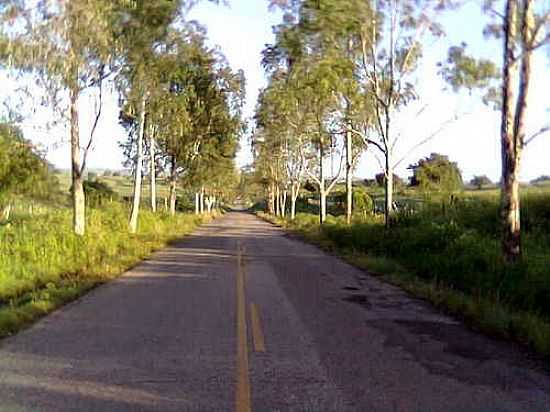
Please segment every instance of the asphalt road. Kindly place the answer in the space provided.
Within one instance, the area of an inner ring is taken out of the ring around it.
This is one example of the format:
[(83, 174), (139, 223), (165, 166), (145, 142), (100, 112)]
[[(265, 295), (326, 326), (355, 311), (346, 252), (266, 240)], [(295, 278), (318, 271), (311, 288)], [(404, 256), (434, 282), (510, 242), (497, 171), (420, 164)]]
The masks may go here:
[(24, 332), (0, 342), (0, 412), (125, 411), (304, 411), (427, 412), (550, 411), (550, 375), (547, 363), (531, 358), (515, 346), (477, 335), (426, 304), (309, 245), (291, 238), (280, 230), (246, 213), (231, 213), (141, 263), (118, 280), (97, 289), (46, 318)]

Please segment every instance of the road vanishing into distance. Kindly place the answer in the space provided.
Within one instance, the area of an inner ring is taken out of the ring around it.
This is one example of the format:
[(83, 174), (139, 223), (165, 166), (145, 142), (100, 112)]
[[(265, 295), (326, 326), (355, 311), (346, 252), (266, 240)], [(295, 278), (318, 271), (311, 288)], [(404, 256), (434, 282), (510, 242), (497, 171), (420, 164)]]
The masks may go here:
[(238, 412), (299, 411), (431, 412), (550, 411), (550, 376), (547, 364), (528, 355), (513, 345), (477, 335), (430, 306), (312, 246), (304, 244), (251, 214), (233, 212), (197, 230), (194, 234), (158, 252), (115, 281), (98, 288), (42, 320), (24, 332), (0, 342), (0, 412), (125, 411), (234, 411)]

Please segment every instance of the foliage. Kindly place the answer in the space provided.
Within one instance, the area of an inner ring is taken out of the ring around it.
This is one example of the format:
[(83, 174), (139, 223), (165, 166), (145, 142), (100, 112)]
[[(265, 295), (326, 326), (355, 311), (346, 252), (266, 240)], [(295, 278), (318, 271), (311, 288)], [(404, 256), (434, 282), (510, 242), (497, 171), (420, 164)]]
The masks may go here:
[(84, 191), (90, 207), (94, 207), (101, 206), (103, 203), (116, 201), (119, 197), (117, 193), (107, 184), (103, 182), (96, 180), (88, 180), (84, 182)]
[(178, 31), (170, 30), (163, 41), (161, 50), (150, 56), (146, 82), (132, 82), (130, 77), (126, 82), (129, 86), (124, 107), (120, 115), (121, 122), (129, 133), (129, 141), (123, 145), (129, 165), (135, 163), (135, 139), (139, 98), (143, 88), (147, 88), (146, 122), (149, 135), (156, 139), (157, 168), (166, 171), (174, 182), (181, 178), (183, 183), (193, 187), (210, 186), (212, 191), (230, 193), (229, 187), (235, 187), (236, 173), (234, 161), (243, 124), (240, 117), (243, 98), (245, 78), (242, 72), (233, 72), (222, 54), (206, 46), (204, 33), (192, 27), (185, 27)]
[(357, 188), (353, 192), (353, 203), (354, 211), (360, 214), (365, 215), (373, 213), (374, 203), (372, 197), (365, 191)]
[(492, 60), (484, 59), (477, 59), (466, 54), (467, 45), (463, 43), (459, 46), (453, 46), (449, 48), (446, 63), (439, 63), (440, 68), (440, 73), (446, 82), (450, 84), (455, 92), (464, 88), (471, 92), (475, 89), (480, 89), (484, 90), (483, 101), (487, 104), (492, 103), (497, 107), (501, 98), (495, 82), (500, 76), (498, 68)]
[[(395, 174), (393, 174), (393, 188), (398, 190), (406, 186), (404, 179), (399, 176)], [(382, 172), (375, 175), (375, 179), (374, 179), (376, 183), (379, 187), (384, 187), (386, 184), (386, 177), (384, 172)]]
[[(299, 214), (294, 222), (286, 221), (281, 223), (304, 234), (307, 238), (336, 249), (346, 254), (364, 256), (370, 261), (381, 258), (388, 262), (395, 262), (404, 269), (393, 274), (401, 286), (407, 287), (407, 282), (414, 282), (418, 285), (433, 285), (434, 293), (426, 296), (422, 290), (411, 289), (415, 293), (435, 299), (435, 303), (448, 309), (460, 316), (466, 317), (477, 325), (485, 321), (484, 329), (504, 337), (518, 340), (534, 347), (541, 352), (550, 353), (550, 333), (542, 333), (534, 325), (543, 325), (546, 331), (550, 322), (550, 219), (550, 198), (547, 192), (529, 192), (523, 196), (522, 203), (526, 205), (522, 217), (522, 225), (525, 229), (524, 245), (526, 253), (524, 261), (514, 266), (507, 266), (500, 257), (498, 196), (486, 195), (474, 198), (461, 197), (451, 203), (446, 201), (429, 203), (419, 212), (402, 216), (398, 219), (399, 223), (391, 231), (385, 230), (381, 221), (375, 216), (370, 216), (349, 226), (340, 218), (332, 219), (320, 229), (315, 214)], [(508, 313), (498, 325), (490, 316), (498, 311)], [(474, 302), (478, 310), (474, 312), (462, 303), (466, 301)], [(519, 321), (528, 319), (534, 324), (530, 326)], [(443, 301), (442, 294), (448, 294)], [(372, 270), (368, 263), (366, 268)]]
[(20, 129), (9, 124), (3, 123), (0, 126), (0, 198), (8, 198), (15, 195), (24, 195), (37, 198), (50, 198), (54, 196), (58, 193), (57, 186), (58, 188), (57, 179), (50, 169), (50, 165), (43, 159), (43, 154), (39, 152), (33, 144), (25, 139)]
[(481, 190), (484, 186), (488, 186), (493, 184), (493, 183), (490, 178), (489, 178), (485, 175), (477, 176), (476, 174), (470, 181), (470, 185), (471, 185)]
[(411, 186), (418, 186), (421, 190), (428, 191), (434, 190), (445, 191), (452, 191), (462, 189), (463, 183), (461, 173), (456, 162), (451, 162), (447, 156), (435, 153), (432, 153), (430, 156), (420, 160), (415, 164), (409, 166), (413, 171), (413, 175), (411, 179)]
[(548, 175), (542, 175), (536, 178), (531, 181), (532, 184), (540, 184), (549, 183), (550, 181), (550, 176)]
[[(443, 27), (437, 20), (442, 11), (454, 5), (454, 1), (436, 1), (425, 0), (410, 2), (403, 1), (319, 0), (272, 1), (273, 7), (281, 7), (285, 13), (284, 23), (276, 28), (277, 41), (265, 49), (263, 62), (271, 76), (269, 88), (273, 88), (280, 79), (285, 79), (283, 87), (292, 89), (291, 98), (280, 99), (286, 103), (285, 110), (277, 110), (283, 115), (275, 134), (281, 136), (290, 133), (291, 139), (300, 141), (298, 145), (306, 153), (308, 145), (319, 152), (309, 149), (309, 156), (315, 160), (317, 177), (306, 169), (309, 178), (316, 180), (322, 197), (324, 193), (323, 162), (327, 147), (343, 135), (352, 142), (351, 159), (347, 157), (347, 179), (360, 153), (368, 147), (380, 151), (384, 158), (383, 172), (386, 176), (385, 205), (386, 220), (389, 224), (393, 206), (393, 185), (391, 181), (394, 169), (402, 160), (394, 159), (395, 146), (399, 139), (394, 130), (394, 118), (402, 108), (418, 98), (415, 86), (415, 74), (423, 55), (423, 39), (428, 36), (435, 38), (443, 36)], [(302, 115), (299, 122), (285, 114), (289, 112), (297, 108)], [(336, 180), (332, 180), (328, 185), (328, 193)], [(418, 144), (423, 144), (432, 137), (428, 137)]]
[[(190, 215), (179, 214), (174, 217), (144, 211), (140, 216), (139, 234), (132, 235), (127, 232), (127, 209), (120, 204), (114, 202), (99, 209), (91, 209), (88, 218), (89, 229), (84, 237), (79, 237), (70, 231), (70, 212), (65, 209), (53, 209), (41, 216), (19, 216), (19, 220), (10, 226), (0, 227), (0, 335), (11, 333), (34, 318), (77, 296), (94, 285), (105, 282), (118, 275), (154, 250), (164, 245), (170, 240), (190, 232), (204, 218)], [(33, 312), (32, 308), (39, 303), (44, 304), (48, 310)]]

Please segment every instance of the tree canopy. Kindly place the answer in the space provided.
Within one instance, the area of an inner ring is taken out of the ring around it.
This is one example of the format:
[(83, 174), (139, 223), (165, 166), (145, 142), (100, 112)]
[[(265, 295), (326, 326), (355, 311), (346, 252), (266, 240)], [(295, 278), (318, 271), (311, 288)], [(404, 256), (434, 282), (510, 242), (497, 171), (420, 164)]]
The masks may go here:
[(447, 156), (436, 153), (432, 153), (431, 155), (425, 158), (421, 159), (415, 164), (410, 165), (409, 168), (413, 171), (413, 175), (411, 179), (411, 186), (418, 186), (421, 190), (452, 191), (457, 190), (462, 188), (463, 184), (461, 172), (456, 162), (451, 162)]

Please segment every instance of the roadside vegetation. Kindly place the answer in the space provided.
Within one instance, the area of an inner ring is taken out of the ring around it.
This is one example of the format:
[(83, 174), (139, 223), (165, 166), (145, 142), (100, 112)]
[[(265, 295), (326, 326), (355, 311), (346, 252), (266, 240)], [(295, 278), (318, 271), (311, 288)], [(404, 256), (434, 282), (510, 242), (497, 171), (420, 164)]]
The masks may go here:
[[(550, 9), (532, 0), (487, 1), (480, 5), (480, 16), (486, 20), (478, 28), (500, 53), (500, 59), (470, 55), (466, 42), (450, 46), (440, 40), (446, 35), (445, 18), (467, 2), (331, 1), (272, 1), (286, 15), (283, 23), (275, 28), (276, 40), (265, 48), (262, 61), (269, 82), (258, 97), (253, 140), (254, 163), (242, 173), (241, 182), (247, 182), (249, 202), (264, 217), (339, 253), (355, 264), (381, 274), (415, 294), (428, 299), (486, 332), (522, 342), (545, 354), (550, 353), (550, 191), (546, 185), (549, 176), (542, 176), (529, 184), (520, 181), (522, 154), (532, 140), (545, 138), (550, 129), (546, 119), (528, 122), (527, 113), (543, 109), (530, 103), (529, 93), (537, 81), (532, 75), (535, 58), (547, 58)], [(448, 56), (431, 68), (456, 93), (466, 90), (470, 99), (481, 100), (500, 114), (501, 173), (496, 184), (484, 175), (472, 175), (467, 188), (453, 154), (432, 153), (412, 163), (411, 154), (442, 134), (458, 115), (451, 116), (429, 131), (419, 118), (428, 103), (423, 100), (419, 69), (429, 70), (431, 65), (424, 53), (426, 47), (446, 47)], [(358, 159), (368, 151), (378, 161), (379, 171), (372, 179), (354, 180)], [(399, 119), (412, 107), (418, 110), (416, 126), (398, 130)], [(406, 163), (411, 174), (404, 179), (396, 174)]]
[(0, 336), (5, 336), (14, 332), (37, 317), (47, 313), (93, 287), (111, 280), (170, 241), (190, 233), (197, 225), (210, 219), (207, 215), (179, 214), (172, 216), (167, 213), (154, 214), (145, 210), (140, 217), (140, 231), (136, 234), (130, 234), (127, 228), (128, 207), (120, 203), (113, 203), (97, 209), (91, 209), (87, 219), (89, 229), (84, 236), (77, 236), (71, 229), (71, 213), (69, 208), (55, 209), (44, 205), (33, 215), (16, 213), (8, 224), (0, 225)]
[[(243, 73), (234, 71), (220, 51), (207, 45), (206, 31), (195, 22), (186, 19), (193, 2), (183, 1), (74, 0), (39, 2), (31, 1), (3, 2), (0, 6), (0, 74), (14, 86), (10, 96), (2, 96), (0, 115), (0, 337), (13, 333), (36, 318), (77, 297), (90, 288), (114, 278), (155, 250), (188, 233), (198, 225), (215, 217), (234, 194), (237, 177), (234, 161), (243, 127), (241, 116), (245, 81)], [(107, 98), (119, 101), (117, 117), (126, 134), (119, 144), (124, 157), (124, 172), (89, 170), (89, 155), (94, 149), (100, 123), (105, 115)], [(70, 147), (69, 171), (60, 171), (46, 161), (48, 151), (37, 144), (32, 129), (53, 137), (44, 147), (58, 144), (59, 135), (64, 133)]]
[[(334, 206), (324, 225), (320, 225), (316, 208), (304, 199), (299, 201), (301, 211), (293, 220), (259, 212), (260, 216), (299, 234), (304, 238), (340, 255), (352, 263), (403, 287), (412, 293), (428, 300), (476, 328), (492, 335), (517, 341), (550, 356), (550, 188), (530, 186), (522, 197), (524, 212), (522, 216), (524, 257), (522, 262), (511, 267), (502, 260), (499, 240), (498, 209), (498, 192), (494, 190), (455, 193), (453, 197), (439, 195), (429, 200), (424, 194), (422, 203), (415, 202), (417, 209), (413, 212), (406, 210), (396, 212), (394, 224), (390, 230), (385, 229), (382, 214), (355, 212), (351, 226), (346, 223), (343, 207)], [(412, 197), (413, 192), (409, 190), (407, 196)]]

